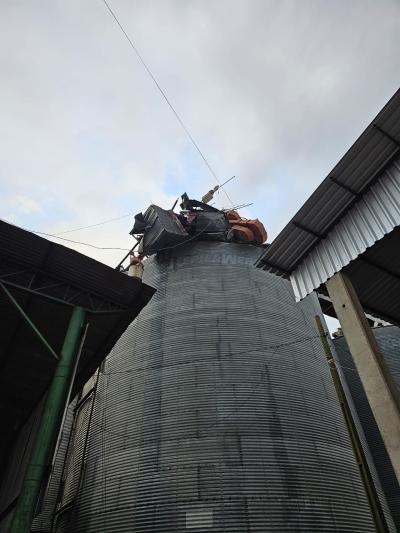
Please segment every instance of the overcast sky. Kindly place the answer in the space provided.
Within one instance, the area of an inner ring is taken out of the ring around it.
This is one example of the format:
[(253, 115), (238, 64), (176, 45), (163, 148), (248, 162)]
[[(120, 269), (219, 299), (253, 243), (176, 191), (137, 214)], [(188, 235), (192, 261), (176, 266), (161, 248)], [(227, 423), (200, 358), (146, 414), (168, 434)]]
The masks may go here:
[[(226, 188), (235, 203), (254, 202), (243, 214), (263, 220), (272, 240), (397, 89), (400, 75), (400, 2), (396, 0), (200, 0), (109, 0), (118, 17), (222, 181), (235, 174), (238, 178)], [(141, 210), (154, 202), (168, 208), (182, 192), (199, 197), (216, 183), (143, 68), (101, 0), (4, 0), (0, 5), (0, 45), (1, 67), (0, 100), (0, 190), (2, 197), (0, 217), (27, 228), (55, 233)], [(88, 242), (98, 246), (130, 248), (131, 217), (95, 228), (63, 235), (67, 238)], [(124, 252), (116, 250), (101, 251), (78, 245), (79, 250), (114, 266)], [(222, 192), (217, 198), (217, 206), (230, 206)]]

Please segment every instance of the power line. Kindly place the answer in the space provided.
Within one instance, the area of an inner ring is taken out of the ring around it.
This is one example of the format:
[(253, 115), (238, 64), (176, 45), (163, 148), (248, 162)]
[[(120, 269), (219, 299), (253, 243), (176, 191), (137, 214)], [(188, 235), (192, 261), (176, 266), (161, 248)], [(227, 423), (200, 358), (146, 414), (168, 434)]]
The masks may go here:
[[(257, 348), (240, 351), (227, 352), (226, 354), (221, 354), (222, 359), (223, 357), (229, 358), (241, 355), (248, 355), (248, 354), (264, 352), (272, 349), (274, 354), (278, 349), (296, 345), (308, 341), (321, 338), (319, 334), (314, 334), (303, 338), (271, 345), (263, 345)], [(181, 365), (181, 362), (177, 362), (168, 364), (160, 363), (150, 366), (139, 367), (131, 370), (111, 371), (103, 371), (103, 374), (108, 376), (118, 374), (125, 374), (135, 372), (135, 373), (142, 372), (146, 370), (154, 370), (163, 368), (167, 368), (169, 369)], [(198, 362), (204, 362), (205, 358)]]
[(127, 248), (115, 247), (105, 247), (97, 246), (92, 244), (61, 237), (56, 234), (50, 234), (48, 233), (31, 230), (27, 230), (34, 234), (48, 236), (46, 237), (51, 237), (55, 238), (72, 243), (87, 246), (95, 249), (104, 250), (117, 250), (128, 251), (128, 249)]
[(63, 231), (56, 234), (54, 235), (61, 235), (77, 231), (91, 228), (103, 225), (112, 222), (120, 220), (126, 218), (135, 214), (136, 213), (132, 212), (121, 216), (109, 219), (93, 224), (85, 226), (78, 227), (73, 229)]
[[(107, 0), (103, 0), (104, 4), (124, 35), (133, 50), (141, 63), (152, 80), (179, 123), (189, 139), (201, 157), (210, 172), (218, 184), (221, 185), (221, 183), (212, 167), (198, 145), (188, 129), (179, 115), (158, 82), (137, 48), (121, 24), (113, 10), (111, 8)], [(227, 198), (233, 206), (233, 202), (224, 188), (223, 190)]]
[(42, 235), (47, 237), (51, 237), (76, 244), (78, 244), (101, 250), (117, 250), (128, 251), (128, 248), (112, 247), (103, 247), (84, 242), (80, 241), (77, 241), (66, 238), (61, 237), (56, 234), (52, 234), (29, 229), (21, 226), (17, 226), (17, 225), (4, 219), (0, 218), (0, 220), (24, 230), (37, 235)]
[[(264, 351), (273, 349), (272, 353), (266, 354), (268, 357), (267, 363), (270, 363), (278, 354), (279, 348), (298, 344), (308, 340), (319, 339), (321, 335), (313, 335), (311, 336), (274, 345), (266, 346), (257, 349), (240, 352), (234, 352), (229, 356)], [(261, 371), (259, 379), (255, 382), (248, 393), (247, 399), (241, 402), (241, 403), (238, 407), (239, 410), (248, 405), (253, 399), (253, 395), (256, 391), (263, 383), (265, 376), (263, 371)], [(105, 425), (94, 422), (94, 425), (105, 433), (123, 438), (129, 440), (134, 440), (138, 438), (133, 435), (110, 430), (105, 427)], [(217, 426), (221, 423), (237, 415), (237, 411), (220, 417), (212, 424), (207, 427), (207, 431)], [(165, 368), (181, 364), (183, 363), (176, 363), (172, 365), (159, 365), (152, 367), (144, 367), (143, 370), (152, 370), (156, 368)], [(106, 388), (108, 385), (108, 376), (124, 372), (108, 372), (102, 371), (102, 373), (106, 382)], [(312, 351), (315, 353), (314, 346)]]

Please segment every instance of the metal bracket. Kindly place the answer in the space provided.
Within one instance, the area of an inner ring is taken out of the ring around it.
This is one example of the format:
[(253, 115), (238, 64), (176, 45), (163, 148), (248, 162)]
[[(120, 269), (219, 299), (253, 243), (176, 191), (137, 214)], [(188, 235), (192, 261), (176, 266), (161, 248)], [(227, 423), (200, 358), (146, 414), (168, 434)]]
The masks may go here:
[(4, 292), (8, 297), (14, 306), (20, 314), (25, 322), (32, 330), (46, 348), (55, 359), (59, 361), (59, 357), (36, 326), (29, 317), (14, 297), (0, 280), (0, 285)]
[(316, 232), (309, 228), (308, 228), (302, 224), (295, 221), (293, 221), (292, 224), (303, 231), (308, 233), (319, 239), (321, 239), (325, 236)]
[(375, 123), (374, 122), (373, 127), (377, 130), (383, 135), (390, 140), (399, 147), (400, 147), (400, 141), (384, 130), (378, 125)]
[(356, 197), (358, 196), (358, 193), (350, 187), (341, 182), (333, 176), (329, 176), (329, 179), (334, 183), (345, 190), (351, 194)]

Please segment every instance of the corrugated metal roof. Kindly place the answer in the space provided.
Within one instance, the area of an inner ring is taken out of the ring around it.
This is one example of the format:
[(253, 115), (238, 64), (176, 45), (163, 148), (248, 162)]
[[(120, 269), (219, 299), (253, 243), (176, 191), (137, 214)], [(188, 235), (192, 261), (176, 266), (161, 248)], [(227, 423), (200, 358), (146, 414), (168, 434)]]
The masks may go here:
[[(379, 249), (385, 248), (385, 253), (379, 255), (379, 261), (365, 266), (370, 251), (382, 240), (387, 241), (389, 236), (400, 224), (400, 94), (399, 90), (293, 218), (267, 249), (258, 262), (259, 267), (286, 277), (290, 276), (297, 299), (302, 298), (319, 287), (336, 272), (343, 269), (348, 272), (358, 269), (358, 292), (361, 302), (380, 316), (396, 323), (400, 323), (400, 315), (396, 303), (400, 298), (400, 292), (394, 292), (383, 285), (387, 283), (393, 289), (397, 276), (400, 280), (400, 265), (389, 264), (388, 243), (394, 243), (393, 239), (380, 245)], [(385, 294), (386, 302), (379, 298), (381, 304), (371, 306), (371, 290), (376, 296), (380, 291)], [(375, 268), (375, 278), (368, 271)], [(355, 267), (352, 263), (363, 260)], [(395, 239), (398, 245), (396, 232)]]
[[(56, 352), (60, 351), (73, 306), (78, 305), (87, 308), (89, 326), (79, 363), (75, 383), (75, 391), (86, 381), (108, 353), (127, 326), (146, 304), (154, 293), (154, 289), (107, 266), (70, 249), (37, 236), (13, 225), (0, 221), (0, 280), (12, 294)], [(46, 392), (57, 363), (27, 326), (0, 286), (0, 311), (2, 319), (0, 323), (0, 430), (2, 437), (0, 448), (0, 457), (4, 466), (4, 456), (16, 433)]]
[(395, 228), (400, 225), (400, 158), (386, 170), (381, 177), (360, 199), (338, 223), (328, 235), (317, 244), (291, 274), (291, 279), (297, 301), (301, 299), (318, 287), (327, 280)]
[(48, 240), (7, 222), (0, 220), (0, 257), (2, 261), (22, 267), (27, 271), (45, 272), (47, 276), (64, 283), (68, 283), (86, 293), (90, 293), (91, 297), (114, 305), (118, 307), (130, 307), (138, 301), (137, 296), (146, 287), (140, 282), (118, 272), (112, 268), (74, 250)]
[(400, 153), (400, 89), (395, 94), (364, 132), (305, 203), (293, 218), (271, 244), (258, 262), (258, 266), (269, 271), (289, 275), (321, 240), (326, 237), (345, 214), (375, 182)]
[(391, 323), (400, 325), (400, 227), (398, 227), (382, 239), (343, 269), (344, 273), (350, 278), (363, 306), (366, 311)]

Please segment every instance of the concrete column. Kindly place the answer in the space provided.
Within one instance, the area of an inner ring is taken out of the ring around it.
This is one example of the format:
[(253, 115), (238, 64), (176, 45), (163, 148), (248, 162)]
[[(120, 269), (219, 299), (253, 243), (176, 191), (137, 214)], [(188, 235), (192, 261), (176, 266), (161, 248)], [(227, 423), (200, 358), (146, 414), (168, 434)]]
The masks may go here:
[(374, 336), (368, 323), (361, 305), (350, 281), (343, 273), (339, 272), (326, 282), (326, 286), (344, 335), (353, 358), (371, 408), (380, 431), (399, 483), (400, 483), (400, 397), (399, 392), (387, 368)]

